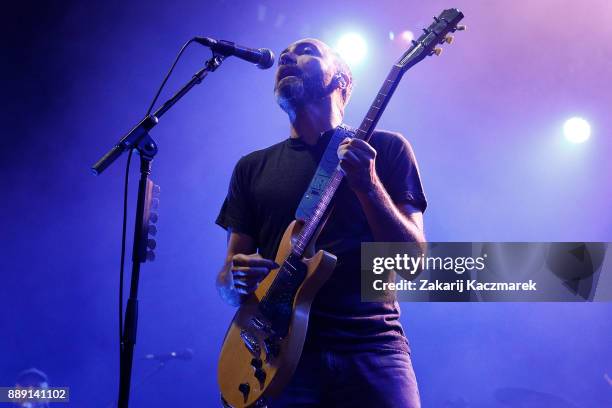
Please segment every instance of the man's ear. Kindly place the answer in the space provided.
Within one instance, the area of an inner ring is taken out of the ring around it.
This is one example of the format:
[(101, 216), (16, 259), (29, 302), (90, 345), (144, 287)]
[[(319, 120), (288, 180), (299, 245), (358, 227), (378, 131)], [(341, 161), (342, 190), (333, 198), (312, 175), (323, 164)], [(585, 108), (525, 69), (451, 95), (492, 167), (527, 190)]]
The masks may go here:
[(339, 72), (334, 76), (335, 87), (338, 88), (342, 89), (346, 89), (348, 85), (350, 79), (349, 78), (345, 73)]

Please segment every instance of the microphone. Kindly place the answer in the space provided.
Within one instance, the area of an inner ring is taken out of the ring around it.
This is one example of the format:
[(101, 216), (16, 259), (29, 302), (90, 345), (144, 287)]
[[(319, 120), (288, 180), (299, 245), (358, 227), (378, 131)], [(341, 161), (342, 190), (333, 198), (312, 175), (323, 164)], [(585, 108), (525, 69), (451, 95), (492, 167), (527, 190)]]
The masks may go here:
[(175, 359), (178, 360), (191, 360), (194, 354), (193, 349), (187, 348), (182, 351), (176, 352), (172, 352), (160, 354), (148, 354), (144, 356), (145, 359), (150, 360), (156, 360), (162, 362)]
[(267, 69), (273, 66), (275, 57), (273, 53), (270, 49), (264, 48), (255, 49), (241, 46), (229, 41), (221, 40), (217, 40), (207, 37), (194, 37), (194, 41), (209, 48), (214, 52), (218, 53), (226, 57), (232, 55), (249, 62), (256, 64), (259, 69)]

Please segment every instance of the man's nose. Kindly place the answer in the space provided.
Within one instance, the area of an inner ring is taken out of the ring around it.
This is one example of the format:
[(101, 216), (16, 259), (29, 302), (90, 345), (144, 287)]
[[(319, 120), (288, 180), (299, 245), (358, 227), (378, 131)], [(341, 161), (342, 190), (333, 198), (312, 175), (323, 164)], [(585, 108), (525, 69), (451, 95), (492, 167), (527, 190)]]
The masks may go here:
[(282, 54), (281, 54), (279, 58), (279, 65), (286, 65), (293, 64), (291, 65), (297, 64), (297, 60), (294, 54), (287, 52)]

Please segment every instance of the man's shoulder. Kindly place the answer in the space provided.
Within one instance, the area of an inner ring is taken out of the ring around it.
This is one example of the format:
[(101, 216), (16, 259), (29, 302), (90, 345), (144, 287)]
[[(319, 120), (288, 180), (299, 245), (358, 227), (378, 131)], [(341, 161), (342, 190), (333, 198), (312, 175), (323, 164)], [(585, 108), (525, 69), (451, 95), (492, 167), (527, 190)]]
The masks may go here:
[(379, 152), (383, 153), (405, 149), (409, 151), (412, 151), (411, 145), (407, 138), (403, 134), (399, 132), (380, 129), (376, 129), (372, 134), (370, 141), (370, 144)]
[(405, 136), (401, 132), (392, 131), (384, 129), (375, 129), (372, 135), (371, 141), (375, 142), (376, 141), (384, 143), (390, 143), (405, 142), (406, 140)]

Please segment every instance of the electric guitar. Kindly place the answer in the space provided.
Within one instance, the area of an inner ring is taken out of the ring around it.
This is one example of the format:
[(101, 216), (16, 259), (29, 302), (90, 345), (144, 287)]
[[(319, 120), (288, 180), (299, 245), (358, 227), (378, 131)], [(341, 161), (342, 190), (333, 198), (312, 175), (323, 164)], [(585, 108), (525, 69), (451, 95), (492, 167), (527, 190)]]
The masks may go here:
[[(278, 395), (291, 378), (299, 361), (305, 339), (311, 303), (318, 291), (331, 275), (336, 263), (336, 256), (321, 250), (315, 252), (315, 242), (328, 216), (332, 200), (343, 178), (342, 172), (336, 167), (322, 192), (317, 196), (314, 211), (305, 219), (294, 220), (285, 231), (275, 258), (280, 267), (270, 272), (250, 297), (238, 309), (226, 334), (218, 365), (218, 378), (223, 406), (236, 408), (251, 407), (266, 407), (266, 398)], [(413, 40), (411, 46), (393, 66), (361, 124), (353, 136), (368, 141), (389, 101), (405, 72), (428, 56), (440, 54), (439, 44), (451, 43), (452, 37), (448, 34), (466, 28), (457, 24), (464, 16), (458, 9), (447, 9), (442, 12), (417, 40)]]

